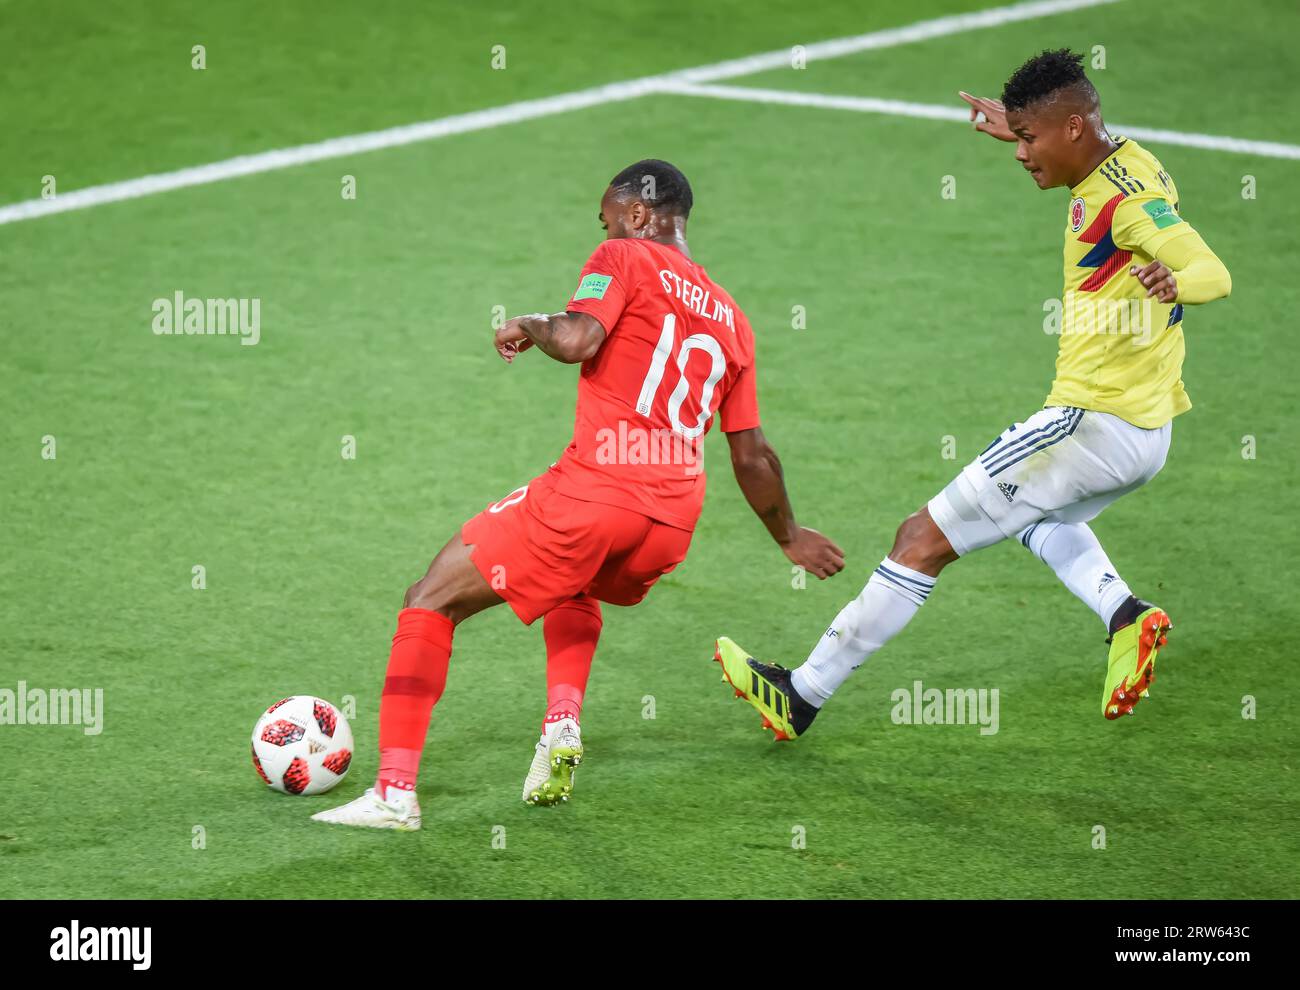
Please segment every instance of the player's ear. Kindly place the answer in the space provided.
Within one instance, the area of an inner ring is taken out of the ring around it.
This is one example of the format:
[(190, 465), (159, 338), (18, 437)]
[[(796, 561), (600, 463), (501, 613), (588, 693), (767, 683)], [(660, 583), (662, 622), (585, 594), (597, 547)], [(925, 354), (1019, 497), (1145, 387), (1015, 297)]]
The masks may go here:
[(1077, 141), (1082, 137), (1085, 131), (1085, 120), (1081, 115), (1075, 114), (1071, 114), (1067, 120), (1067, 132), (1071, 141)]
[(650, 219), (650, 213), (644, 202), (637, 200), (631, 204), (628, 215), (629, 225), (634, 231), (639, 231), (646, 227)]

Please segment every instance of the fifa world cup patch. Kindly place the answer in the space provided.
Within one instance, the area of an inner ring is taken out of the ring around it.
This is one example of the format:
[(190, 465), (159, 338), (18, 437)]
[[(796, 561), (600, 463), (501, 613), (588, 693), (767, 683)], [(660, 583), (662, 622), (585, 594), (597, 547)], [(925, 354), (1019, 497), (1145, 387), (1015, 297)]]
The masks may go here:
[(603, 299), (612, 280), (612, 275), (591, 273), (582, 278), (577, 290), (573, 296), (574, 300), (579, 300), (591, 298), (596, 299)]
[(1144, 210), (1155, 224), (1158, 229), (1163, 229), (1182, 222), (1181, 218), (1175, 211), (1173, 206), (1167, 200), (1154, 200), (1141, 204)]

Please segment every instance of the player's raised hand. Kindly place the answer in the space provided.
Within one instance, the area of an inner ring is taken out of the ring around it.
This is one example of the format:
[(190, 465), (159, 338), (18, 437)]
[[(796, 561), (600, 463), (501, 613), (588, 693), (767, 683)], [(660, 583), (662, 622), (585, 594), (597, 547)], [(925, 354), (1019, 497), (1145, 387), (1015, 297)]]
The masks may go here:
[(1175, 278), (1170, 269), (1158, 260), (1154, 260), (1141, 268), (1135, 265), (1130, 266), (1130, 274), (1136, 277), (1147, 290), (1147, 297), (1155, 296), (1160, 303), (1172, 303), (1176, 301), (1178, 290)]
[(824, 579), (840, 572), (844, 566), (844, 553), (833, 541), (814, 529), (806, 527), (799, 527), (794, 539), (782, 545), (783, 550), (790, 561), (800, 566), (820, 579)]
[(509, 363), (521, 352), (531, 347), (533, 343), (522, 330), (521, 323), (529, 317), (517, 317), (506, 321), (502, 326), (495, 331), (494, 340), (495, 347), (502, 359)]
[(1003, 141), (1015, 141), (1016, 137), (1007, 124), (1005, 107), (1000, 100), (978, 97), (959, 90), (959, 95), (970, 107), (970, 118), (975, 124), (975, 129), (983, 132)]

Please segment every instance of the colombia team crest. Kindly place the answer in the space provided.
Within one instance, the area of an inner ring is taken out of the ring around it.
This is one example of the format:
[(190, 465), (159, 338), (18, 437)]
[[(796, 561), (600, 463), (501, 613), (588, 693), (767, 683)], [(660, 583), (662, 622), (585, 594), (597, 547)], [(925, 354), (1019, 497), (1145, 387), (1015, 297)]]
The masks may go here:
[(1071, 201), (1070, 208), (1070, 216), (1071, 228), (1073, 232), (1078, 232), (1082, 227), (1084, 223), (1086, 212), (1086, 207), (1084, 197), (1076, 197)]

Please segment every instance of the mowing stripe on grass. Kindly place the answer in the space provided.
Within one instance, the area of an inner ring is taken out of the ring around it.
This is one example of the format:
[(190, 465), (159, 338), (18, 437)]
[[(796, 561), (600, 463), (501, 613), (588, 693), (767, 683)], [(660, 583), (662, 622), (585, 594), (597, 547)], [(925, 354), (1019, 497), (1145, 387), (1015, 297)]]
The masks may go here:
[[(791, 49), (783, 49), (718, 63), (470, 112), (418, 123), (236, 157), (223, 161), (62, 193), (51, 199), (33, 199), (0, 207), (0, 225), (157, 194), (163, 192), (465, 133), (644, 96), (676, 84), (704, 83), (746, 75), (791, 65)], [(808, 61), (832, 58), (1113, 3), (1119, 0), (1040, 0), (923, 21), (909, 25), (805, 45)]]
[[(661, 92), (737, 101), (851, 111), (926, 119), (949, 120), (969, 123), (969, 111), (966, 107), (915, 103), (897, 100), (777, 90), (749, 87), (672, 82), (660, 85)], [(1281, 143), (1222, 136), (1111, 124), (1110, 132), (1140, 140), (1217, 151), (1296, 160), (1300, 160), (1300, 146)]]

